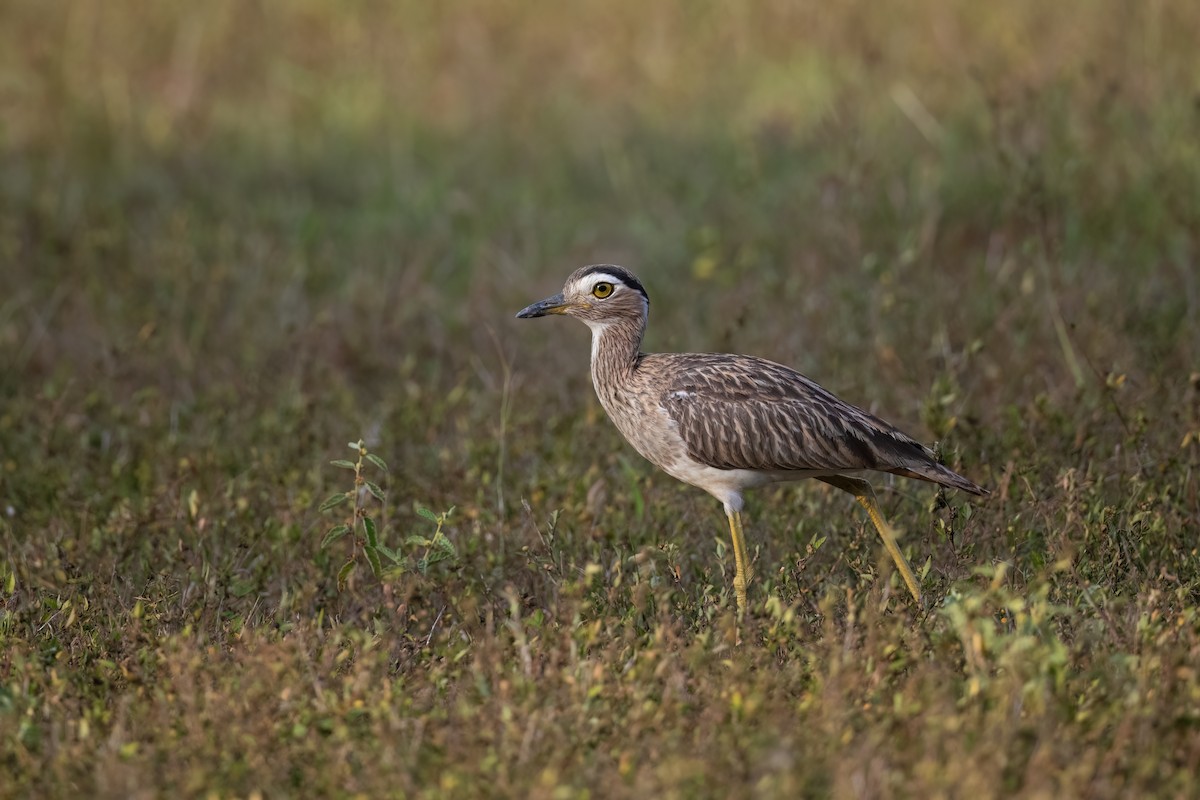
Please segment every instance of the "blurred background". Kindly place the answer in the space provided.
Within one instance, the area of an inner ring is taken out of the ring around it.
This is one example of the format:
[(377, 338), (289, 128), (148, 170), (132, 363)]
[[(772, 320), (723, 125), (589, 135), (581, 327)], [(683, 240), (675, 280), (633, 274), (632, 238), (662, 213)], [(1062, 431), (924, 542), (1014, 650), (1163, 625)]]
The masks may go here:
[[(985, 9), (972, 2), (751, 4), (584, 2), (552, 7), (519, 2), (310, 2), (6, 3), (0, 34), (0, 252), (5, 265), (0, 337), (9, 364), (0, 381), (7, 397), (58, 399), (8, 414), (45, 438), (69, 416), (76, 427), (140, 407), (185, 450), (244, 423), (245, 445), (264, 443), (271, 413), (314, 438), (282, 460), (302, 460), (335, 429), (358, 429), (403, 446), (438, 494), (430, 455), (449, 456), (463, 471), (497, 441), (504, 392), (507, 429), (587, 408), (586, 334), (555, 322), (515, 324), (511, 315), (584, 262), (619, 262), (641, 274), (654, 300), (650, 349), (737, 349), (787, 362), (924, 437), (942, 437), (963, 413), (988, 426), (1041, 400), (1068, 408), (1086, 388), (1105, 409), (1106, 381), (1130, 380), (1136, 396), (1184, 402), (1197, 357), (1196, 231), (1200, 228), (1200, 69), (1194, 46), (1200, 15), (1190, 3), (1011, 3)], [(104, 458), (128, 467), (143, 457), (105, 431)], [(593, 446), (612, 450), (619, 443), (605, 433)]]
[[(9, 652), (29, 654), (28, 681), (57, 653), (97, 652), (133, 672), (144, 637), (227, 638), (246, 628), (316, 619), (368, 620), (383, 603), (373, 582), (338, 595), (316, 505), (343, 477), (326, 464), (360, 435), (392, 465), (384, 521), (400, 536), (418, 522), (416, 505), (454, 512), (460, 568), (398, 586), (421, 640), (508, 608), (499, 591), (570, 620), (552, 572), (533, 556), (550, 513), (563, 511), (555, 564), (618, 564), (639, 551), (670, 614), (705, 629), (723, 592), (721, 515), (707, 498), (656, 473), (619, 440), (590, 392), (586, 329), (564, 320), (513, 320), (585, 262), (619, 262), (641, 276), (653, 300), (648, 350), (736, 350), (785, 362), (922, 439), (943, 441), (949, 462), (996, 493), (976, 514), (949, 519), (919, 486), (887, 483), (884, 507), (913, 532), (963, 530), (907, 539), (939, 592), (983, 563), (1010, 562), (1017, 591), (1043, 580), (1070, 595), (1054, 563), (1076, 563), (1070, 586), (1101, 585), (1118, 597), (1180, 587), (1166, 576), (1195, 575), (1196, 468), (1200, 454), (1200, 3), (1167, 0), (766, 2), (587, 0), (569, 3), (288, 0), (183, 2), (8, 0), (0, 10), (0, 529), (8, 589)], [(841, 499), (800, 486), (770, 491), (752, 507), (762, 590), (811, 609), (826, 588), (872, 582), (875, 542)], [(43, 625), (65, 596), (105, 610), (92, 639)], [(587, 613), (617, 620), (636, 600), (606, 571), (611, 605)], [(94, 689), (84, 669), (62, 702), (86, 710)], [(830, 528), (852, 552), (804, 548)], [(18, 747), (12, 763), (41, 763)]]
[(263, 381), (308, 393), (370, 391), (355, 407), (377, 410), (404, 369), (443, 389), (493, 374), (496, 359), (554, 368), (523, 395), (552, 393), (566, 380), (575, 405), (586, 353), (582, 332), (517, 328), (510, 312), (545, 294), (581, 262), (618, 261), (642, 274), (655, 301), (649, 346), (664, 349), (738, 348), (798, 364), (841, 390), (915, 422), (917, 398), (958, 351), (983, 350), (967, 379), (998, 405), (1072, 393), (1101, 374), (1194, 356), (1200, 107), (1194, 39), (1200, 15), (1189, 3), (1015, 3), (984, 9), (973, 3), (751, 4), (585, 2), (550, 8), (527, 3), (213, 2), (196, 8), (176, 3), (6, 3), (0, 34), (0, 245), (9, 290), (0, 311), (0, 341), (13, 358), (4, 382), (9, 393), (92, 378), (121, 400), (150, 385), (183, 417), (215, 376), (253, 393)]

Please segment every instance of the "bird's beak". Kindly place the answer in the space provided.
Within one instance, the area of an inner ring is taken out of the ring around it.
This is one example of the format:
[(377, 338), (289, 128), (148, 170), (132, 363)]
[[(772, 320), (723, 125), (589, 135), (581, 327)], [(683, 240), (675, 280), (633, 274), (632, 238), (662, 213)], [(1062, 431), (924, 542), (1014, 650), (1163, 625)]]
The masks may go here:
[(567, 302), (561, 293), (530, 305), (517, 314), (517, 318), (531, 318), (544, 316), (552, 314), (564, 314), (573, 306)]

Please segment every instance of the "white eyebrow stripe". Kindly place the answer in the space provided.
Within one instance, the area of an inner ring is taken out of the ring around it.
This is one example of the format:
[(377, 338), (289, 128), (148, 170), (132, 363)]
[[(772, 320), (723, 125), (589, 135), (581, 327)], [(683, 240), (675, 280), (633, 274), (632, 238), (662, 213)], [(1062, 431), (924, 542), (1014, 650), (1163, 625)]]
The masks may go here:
[(625, 287), (627, 286), (621, 278), (608, 273), (596, 272), (588, 275), (584, 278), (584, 284), (588, 286), (593, 286), (598, 282), (606, 282)]

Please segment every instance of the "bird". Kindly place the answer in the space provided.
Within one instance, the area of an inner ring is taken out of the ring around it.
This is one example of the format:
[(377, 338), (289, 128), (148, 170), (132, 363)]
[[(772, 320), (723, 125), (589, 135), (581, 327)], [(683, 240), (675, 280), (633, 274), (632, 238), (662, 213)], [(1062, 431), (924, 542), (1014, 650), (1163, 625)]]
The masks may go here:
[(981, 496), (988, 491), (940, 463), (934, 451), (881, 419), (841, 399), (792, 368), (755, 356), (711, 353), (643, 353), (641, 348), (649, 317), (650, 299), (641, 281), (627, 269), (610, 263), (582, 266), (568, 277), (560, 293), (525, 307), (516, 316), (521, 319), (563, 314), (580, 320), (591, 329), (591, 377), (596, 394), (612, 423), (642, 456), (674, 478), (705, 490), (722, 504), (729, 524), (736, 569), (734, 587), (739, 617), (746, 614), (750, 567), (742, 518), (745, 491), (772, 483), (814, 478), (848, 493), (865, 509), (918, 607), (923, 598), (917, 581), (879, 507), (872, 485), (860, 474), (875, 471), (922, 480)]

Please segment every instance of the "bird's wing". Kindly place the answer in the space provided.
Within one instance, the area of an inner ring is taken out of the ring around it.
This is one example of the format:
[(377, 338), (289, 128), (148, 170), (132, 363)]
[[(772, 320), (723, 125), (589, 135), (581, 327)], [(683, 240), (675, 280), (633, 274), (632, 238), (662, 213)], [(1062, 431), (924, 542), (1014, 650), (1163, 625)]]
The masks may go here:
[(938, 466), (929, 449), (878, 418), (843, 401), (803, 375), (783, 365), (753, 357), (704, 354), (673, 354), (667, 384), (659, 399), (670, 418), (674, 420), (691, 457), (707, 465), (723, 469), (782, 470), (882, 470), (935, 480), (924, 473), (929, 466)]

